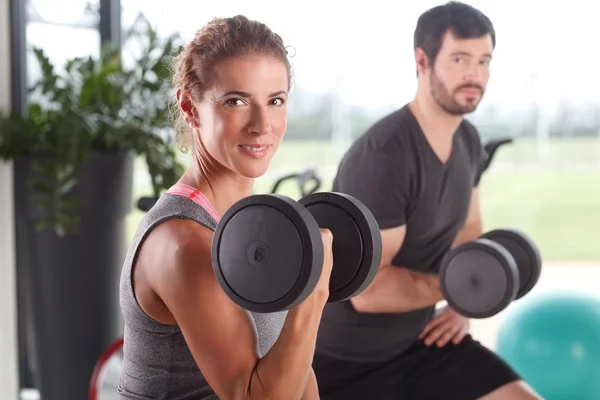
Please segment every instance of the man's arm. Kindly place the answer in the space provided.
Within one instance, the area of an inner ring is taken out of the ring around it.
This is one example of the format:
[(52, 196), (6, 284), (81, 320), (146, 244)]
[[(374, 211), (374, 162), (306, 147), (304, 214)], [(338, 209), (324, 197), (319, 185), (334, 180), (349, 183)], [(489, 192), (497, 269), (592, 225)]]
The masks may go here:
[(476, 186), (472, 192), (468, 214), (465, 223), (457, 235), (452, 247), (456, 247), (463, 243), (477, 239), (483, 234), (482, 219), (480, 209), (479, 190)]
[[(382, 259), (379, 270), (370, 286), (358, 296), (351, 299), (351, 303), (358, 312), (367, 313), (403, 313), (427, 307), (435, 304), (443, 299), (440, 289), (437, 275), (419, 273), (400, 266), (392, 266), (392, 260), (401, 248), (406, 234), (406, 211), (410, 195), (411, 179), (410, 168), (403, 164), (403, 157), (392, 157), (379, 151), (368, 151), (341, 163), (338, 173), (334, 190), (346, 193), (357, 198), (370, 210), (377, 221), (381, 230), (382, 240)], [(385, 129), (396, 129), (394, 126)]]
[[(416, 272), (405, 268), (391, 265), (392, 259), (399, 251), (403, 243), (406, 231), (406, 225), (381, 231), (383, 244), (382, 261), (379, 271), (371, 284), (363, 293), (351, 299), (351, 303), (358, 312), (365, 313), (404, 313), (434, 305), (444, 299), (439, 286), (439, 278), (437, 274), (429, 274)], [(474, 188), (472, 194), (466, 221), (456, 238), (453, 247), (468, 241), (478, 238), (482, 233), (482, 221), (480, 212), (478, 188)]]
[(356, 311), (363, 313), (401, 313), (408, 312), (434, 305), (444, 299), (440, 289), (438, 275), (419, 273), (403, 267), (392, 266), (391, 262), (402, 246), (406, 232), (406, 225), (398, 227), (381, 231), (383, 247), (381, 266), (370, 286), (358, 296), (352, 298), (351, 302)]

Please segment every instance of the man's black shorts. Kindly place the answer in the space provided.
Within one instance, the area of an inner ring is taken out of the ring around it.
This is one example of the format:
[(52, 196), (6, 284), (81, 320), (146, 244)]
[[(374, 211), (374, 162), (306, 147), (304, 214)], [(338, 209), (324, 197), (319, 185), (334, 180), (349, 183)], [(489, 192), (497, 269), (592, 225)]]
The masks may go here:
[(485, 395), (504, 385), (521, 379), (517, 373), (494, 353), (467, 335), (458, 346), (450, 343), (441, 348), (435, 346), (427, 347), (419, 340), (397, 357), (382, 363), (361, 363), (344, 361), (317, 353), (314, 358), (313, 366), (322, 400), (413, 400), (473, 400)]

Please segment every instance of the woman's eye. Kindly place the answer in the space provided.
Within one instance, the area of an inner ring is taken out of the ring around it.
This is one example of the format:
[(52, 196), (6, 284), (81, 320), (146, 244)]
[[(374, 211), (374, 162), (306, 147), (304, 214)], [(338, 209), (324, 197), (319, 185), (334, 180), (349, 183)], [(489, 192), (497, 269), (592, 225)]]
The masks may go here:
[(228, 106), (238, 106), (243, 105), (243, 101), (240, 99), (236, 98), (226, 99), (225, 104)]
[(273, 105), (280, 106), (284, 104), (285, 102), (286, 101), (282, 98), (274, 98), (276, 99), (272, 99), (271, 102)]

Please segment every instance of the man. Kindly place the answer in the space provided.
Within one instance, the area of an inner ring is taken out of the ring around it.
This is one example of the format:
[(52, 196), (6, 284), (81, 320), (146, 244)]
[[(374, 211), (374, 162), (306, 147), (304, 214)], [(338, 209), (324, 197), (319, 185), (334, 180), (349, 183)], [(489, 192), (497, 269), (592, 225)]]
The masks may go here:
[(354, 143), (341, 162), (333, 189), (355, 196), (371, 210), (380, 225), (383, 243), (382, 264), (372, 284), (360, 295), (350, 301), (327, 305), (320, 327), (313, 365), (322, 399), (374, 399), (442, 399), (446, 400), (499, 399), (538, 399), (537, 394), (503, 361), (468, 335), (469, 321), (448, 307), (434, 316), (435, 304), (443, 300), (437, 275), (442, 256), (455, 245), (479, 237), (482, 231), (479, 203), (478, 185), (485, 156), (477, 131), (462, 115), (475, 111), (486, 88), (495, 40), (494, 28), (489, 19), (477, 9), (463, 3), (451, 2), (426, 11), (419, 17), (414, 37), (415, 58), (418, 80), (418, 90), (412, 102), (377, 122)]

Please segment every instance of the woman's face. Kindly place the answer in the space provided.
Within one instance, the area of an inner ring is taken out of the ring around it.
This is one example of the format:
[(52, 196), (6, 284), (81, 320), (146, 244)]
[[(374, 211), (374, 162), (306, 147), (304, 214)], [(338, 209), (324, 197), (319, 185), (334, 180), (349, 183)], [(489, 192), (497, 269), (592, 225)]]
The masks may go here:
[(276, 58), (254, 55), (230, 58), (217, 65), (213, 71), (214, 77), (212, 88), (206, 92), (202, 100), (196, 105), (197, 115), (197, 133), (204, 147), (211, 157), (227, 168), (247, 178), (257, 178), (265, 173), (285, 133), (287, 124), (287, 106), (289, 82), (288, 72), (284, 63)]

